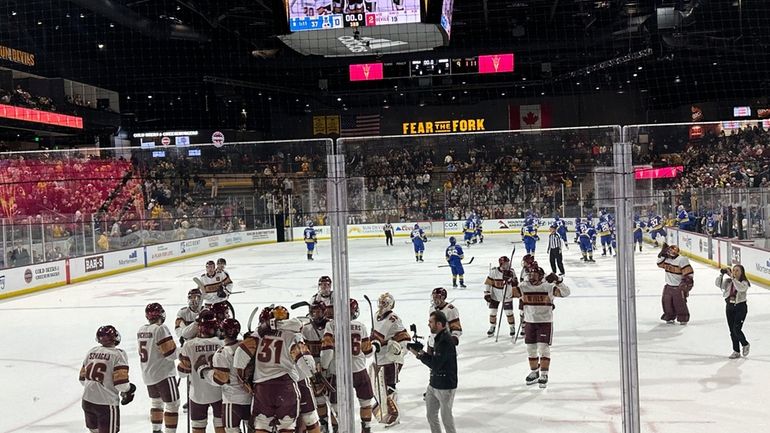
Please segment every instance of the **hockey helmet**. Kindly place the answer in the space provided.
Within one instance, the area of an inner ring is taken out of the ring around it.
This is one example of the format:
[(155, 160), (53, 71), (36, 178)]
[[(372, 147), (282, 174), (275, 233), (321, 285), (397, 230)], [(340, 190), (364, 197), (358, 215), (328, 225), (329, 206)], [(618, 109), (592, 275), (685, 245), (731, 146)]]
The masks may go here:
[(527, 254), (523, 256), (522, 261), (522, 265), (526, 267), (527, 266), (534, 262), (534, 256), (530, 254)]
[(159, 321), (162, 323), (164, 322), (166, 317), (165, 312), (161, 304), (157, 303), (151, 303), (146, 306), (145, 311), (145, 316), (149, 323), (153, 323)]
[(198, 326), (198, 336), (205, 338), (212, 337), (216, 335), (219, 325), (214, 312), (208, 309), (203, 309), (196, 319)]
[(202, 293), (200, 289), (195, 288), (188, 291), (188, 297), (187, 295), (188, 303), (188, 308), (193, 311), (198, 311), (201, 305)]
[(289, 319), (289, 312), (284, 306), (278, 305), (272, 309), (271, 314), (272, 318), (276, 320), (277, 321), (285, 320)]
[(222, 321), (219, 326), (225, 338), (233, 339), (237, 339), (240, 332), (241, 326), (239, 322), (235, 319), (231, 318), (227, 318)]
[(230, 307), (228, 302), (219, 302), (214, 304), (210, 308), (213, 313), (214, 313), (216, 320), (220, 321), (220, 322), (226, 319), (231, 317)]
[(447, 292), (445, 288), (441, 287), (433, 288), (432, 295), (432, 301), (433, 305), (438, 307), (443, 305), (447, 297)]
[(680, 249), (678, 246), (674, 245), (668, 247), (668, 254), (672, 257), (677, 257), (680, 253)]
[(328, 276), (321, 276), (318, 281), (318, 285), (319, 293), (326, 297), (330, 296), (332, 291), (332, 279)]
[(315, 325), (319, 327), (324, 325), (326, 321), (325, 314), (325, 305), (321, 302), (317, 301), (310, 305), (309, 311), (309, 315), (312, 321)]
[(96, 341), (103, 346), (110, 347), (119, 345), (121, 341), (121, 335), (114, 326), (110, 325), (105, 325), (100, 327), (99, 327), (96, 333)]
[(218, 258), (216, 262), (217, 267), (221, 269), (225, 269), (224, 268), (227, 264), (226, 259), (222, 258)]
[(395, 299), (390, 293), (386, 292), (381, 294), (378, 300), (378, 313), (383, 314), (390, 311), (394, 308), (395, 304)]
[(307, 224), (307, 226), (312, 228), (313, 226), (314, 228), (314, 225), (313, 221), (308, 221)]
[(456, 238), (453, 236), (449, 238), (449, 241), (450, 245), (455, 245), (456, 243)]
[(528, 276), (529, 283), (535, 285), (540, 284), (540, 283), (543, 279), (545, 274), (543, 269), (539, 267), (534, 267), (529, 271)]
[(418, 223), (415, 223), (414, 225), (414, 229), (419, 229), (420, 227)]
[(350, 316), (351, 320), (353, 320), (357, 319), (360, 313), (360, 308), (358, 303), (356, 299), (351, 298), (349, 301)]
[(505, 270), (507, 270), (511, 268), (511, 264), (510, 259), (506, 256), (500, 256), (498, 260), (499, 265), (500, 269)]

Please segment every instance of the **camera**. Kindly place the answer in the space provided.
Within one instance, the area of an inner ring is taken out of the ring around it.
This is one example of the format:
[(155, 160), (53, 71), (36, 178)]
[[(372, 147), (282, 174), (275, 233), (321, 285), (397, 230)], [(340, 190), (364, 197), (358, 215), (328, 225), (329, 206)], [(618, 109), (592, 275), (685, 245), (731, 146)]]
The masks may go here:
[(407, 349), (410, 350), (414, 350), (418, 352), (422, 351), (424, 347), (423, 343), (418, 341), (414, 341), (414, 342), (407, 343)]

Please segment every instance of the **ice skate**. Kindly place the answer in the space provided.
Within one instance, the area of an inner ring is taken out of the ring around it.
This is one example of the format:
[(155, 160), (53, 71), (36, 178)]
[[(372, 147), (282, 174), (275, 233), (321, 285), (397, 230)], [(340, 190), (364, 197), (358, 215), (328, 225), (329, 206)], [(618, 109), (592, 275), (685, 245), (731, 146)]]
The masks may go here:
[(510, 328), (509, 336), (511, 337), (515, 337), (516, 333), (516, 329), (515, 325), (511, 325)]
[(496, 326), (495, 325), (491, 325), (487, 332), (487, 336), (490, 337), (494, 336), (496, 328)]
[(538, 380), (539, 387), (540, 389), (544, 389), (547, 387), (548, 377), (546, 374), (543, 374)]
[(749, 355), (750, 349), (750, 344), (746, 344), (742, 349), (742, 355), (743, 357), (747, 357)]
[(539, 372), (537, 371), (532, 371), (526, 378), (526, 384), (528, 385), (532, 385), (539, 382)]

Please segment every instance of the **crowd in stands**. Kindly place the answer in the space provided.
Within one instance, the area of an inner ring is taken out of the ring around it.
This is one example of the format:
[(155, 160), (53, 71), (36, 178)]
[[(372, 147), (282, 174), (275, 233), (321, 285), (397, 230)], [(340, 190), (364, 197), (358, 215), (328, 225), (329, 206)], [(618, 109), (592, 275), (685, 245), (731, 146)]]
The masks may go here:
[(51, 99), (45, 96), (41, 96), (33, 95), (27, 91), (19, 84), (14, 90), (7, 90), (3, 88), (0, 88), (0, 104), (12, 105), (17, 106), (45, 111), (56, 112), (56, 107)]

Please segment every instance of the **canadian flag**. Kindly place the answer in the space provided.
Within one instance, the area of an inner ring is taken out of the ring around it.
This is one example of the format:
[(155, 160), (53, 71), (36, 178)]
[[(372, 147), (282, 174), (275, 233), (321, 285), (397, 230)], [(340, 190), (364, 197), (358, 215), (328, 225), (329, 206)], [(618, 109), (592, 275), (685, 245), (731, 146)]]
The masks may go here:
[(551, 127), (551, 119), (550, 110), (547, 105), (537, 104), (531, 105), (521, 105), (519, 106), (509, 105), (509, 126), (511, 130), (528, 129), (538, 129)]

